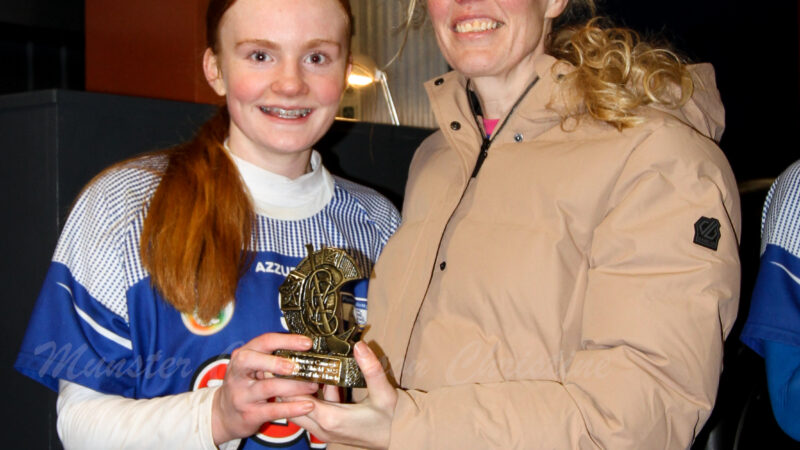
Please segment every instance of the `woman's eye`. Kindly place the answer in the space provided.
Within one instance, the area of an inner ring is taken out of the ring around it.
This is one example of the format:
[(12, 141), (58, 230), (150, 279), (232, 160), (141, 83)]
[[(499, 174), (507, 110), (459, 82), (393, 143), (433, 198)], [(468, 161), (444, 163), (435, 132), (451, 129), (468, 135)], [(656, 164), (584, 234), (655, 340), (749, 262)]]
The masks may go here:
[(267, 61), (271, 58), (264, 52), (256, 51), (250, 54), (250, 59), (257, 62), (262, 62)]
[(327, 62), (328, 60), (327, 56), (323, 54), (319, 53), (312, 53), (306, 57), (306, 61), (312, 64), (323, 64)]

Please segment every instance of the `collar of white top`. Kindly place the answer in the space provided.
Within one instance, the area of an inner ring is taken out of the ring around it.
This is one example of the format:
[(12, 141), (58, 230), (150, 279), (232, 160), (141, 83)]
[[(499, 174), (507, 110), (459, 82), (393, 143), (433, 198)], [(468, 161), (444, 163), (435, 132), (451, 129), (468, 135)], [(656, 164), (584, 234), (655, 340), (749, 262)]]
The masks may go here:
[(226, 139), (224, 146), (238, 170), (251, 197), (254, 209), (257, 214), (280, 220), (298, 220), (310, 217), (321, 211), (332, 199), (334, 192), (334, 179), (322, 164), (321, 155), (313, 149), (310, 161), (311, 165), (311, 171), (295, 179), (276, 174), (253, 164), (237, 156), (231, 152)]

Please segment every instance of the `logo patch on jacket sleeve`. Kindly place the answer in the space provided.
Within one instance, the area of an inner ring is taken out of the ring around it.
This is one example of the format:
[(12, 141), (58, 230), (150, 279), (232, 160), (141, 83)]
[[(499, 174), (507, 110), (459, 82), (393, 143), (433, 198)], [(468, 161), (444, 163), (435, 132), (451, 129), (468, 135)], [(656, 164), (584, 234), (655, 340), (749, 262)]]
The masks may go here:
[(694, 225), (695, 232), (694, 239), (694, 243), (713, 250), (717, 250), (721, 234), (720, 233), (720, 222), (715, 218), (701, 217)]

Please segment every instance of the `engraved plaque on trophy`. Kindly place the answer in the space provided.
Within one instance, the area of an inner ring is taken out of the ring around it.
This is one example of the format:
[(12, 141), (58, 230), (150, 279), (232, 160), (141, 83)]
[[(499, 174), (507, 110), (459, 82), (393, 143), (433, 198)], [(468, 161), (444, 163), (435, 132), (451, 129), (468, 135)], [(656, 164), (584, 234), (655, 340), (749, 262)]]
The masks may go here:
[(285, 350), (276, 350), (274, 354), (294, 361), (299, 368), (290, 376), (283, 377), (348, 387), (366, 387), (365, 380), (352, 355), (353, 343), (351, 339), (356, 328), (355, 324), (345, 330), (342, 314), (340, 289), (345, 283), (362, 278), (354, 261), (341, 249), (324, 247), (316, 252), (310, 243), (307, 247), (308, 254), (288, 276), (279, 289), (280, 305), (290, 332), (305, 335), (312, 339), (312, 348), (305, 352)]

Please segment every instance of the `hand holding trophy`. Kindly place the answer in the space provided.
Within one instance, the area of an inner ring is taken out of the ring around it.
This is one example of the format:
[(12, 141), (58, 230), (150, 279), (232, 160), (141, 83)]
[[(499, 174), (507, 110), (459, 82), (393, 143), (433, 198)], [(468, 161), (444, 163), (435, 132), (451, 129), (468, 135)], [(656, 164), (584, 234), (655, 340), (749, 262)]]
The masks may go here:
[(274, 351), (275, 355), (290, 359), (297, 363), (299, 369), (287, 378), (335, 385), (345, 387), (366, 387), (365, 379), (352, 355), (353, 344), (352, 337), (356, 328), (355, 324), (345, 330), (342, 314), (340, 289), (345, 283), (362, 278), (354, 260), (341, 249), (324, 247), (315, 252), (310, 243), (307, 247), (308, 254), (288, 276), (279, 289), (280, 297), (280, 307), (284, 315), (290, 332), (309, 336), (313, 342), (311, 350), (306, 352), (283, 350)]

